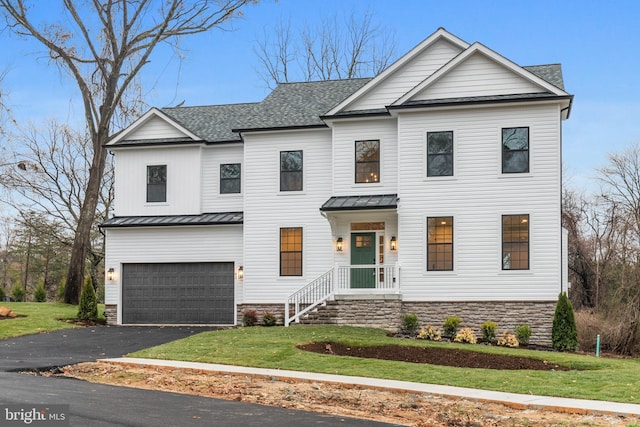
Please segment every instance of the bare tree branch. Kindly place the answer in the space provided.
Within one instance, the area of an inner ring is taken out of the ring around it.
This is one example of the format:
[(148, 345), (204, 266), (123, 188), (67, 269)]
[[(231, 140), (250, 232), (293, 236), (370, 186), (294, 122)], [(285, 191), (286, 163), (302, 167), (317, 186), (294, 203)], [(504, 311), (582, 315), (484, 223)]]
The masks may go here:
[(167, 0), (160, 3), (147, 0), (63, 0), (64, 16), (49, 23), (43, 23), (32, 16), (32, 7), (23, 0), (0, 0), (0, 11), (4, 16), (7, 28), (13, 33), (39, 41), (47, 50), (52, 61), (74, 78), (82, 98), (86, 128), (91, 141), (91, 147), (86, 153), (88, 160), (88, 178), (83, 190), (81, 207), (77, 215), (77, 225), (67, 281), (66, 302), (77, 303), (84, 278), (85, 263), (90, 246), (91, 230), (96, 214), (106, 162), (106, 151), (104, 147), (118, 120), (136, 109), (129, 106), (136, 103), (139, 87), (136, 82), (139, 72), (147, 64), (158, 43), (175, 41), (181, 37), (203, 32), (221, 26), (240, 13), (241, 8), (256, 0), (203, 0), (199, 1)]
[(292, 37), (291, 23), (281, 21), (270, 31), (265, 30), (262, 36), (256, 42), (255, 52), (262, 67), (257, 71), (267, 87), (274, 89), (278, 84), (293, 81), (308, 81), (353, 78), (376, 75), (390, 65), (394, 56), (395, 44), (393, 34), (384, 30), (382, 26), (374, 24), (372, 12), (368, 11), (359, 15), (353, 12), (343, 21), (339, 20), (337, 15), (322, 19), (321, 24), (315, 28), (302, 25), (297, 32), (297, 37)]

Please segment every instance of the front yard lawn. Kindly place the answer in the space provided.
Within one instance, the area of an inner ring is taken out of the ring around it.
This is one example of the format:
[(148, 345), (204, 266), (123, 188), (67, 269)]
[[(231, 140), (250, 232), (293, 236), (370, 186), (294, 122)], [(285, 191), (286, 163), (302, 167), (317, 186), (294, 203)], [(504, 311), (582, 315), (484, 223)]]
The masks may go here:
[[(136, 357), (177, 360), (348, 375), (457, 386), (517, 393), (636, 403), (640, 403), (640, 359), (597, 358), (593, 356), (476, 345), (455, 344), (393, 338), (387, 336), (385, 331), (375, 329), (331, 326), (293, 326), (288, 328), (280, 327), (267, 328), (261, 327), (242, 328), (202, 333), (188, 338), (138, 352), (129, 356)], [(307, 352), (297, 349), (296, 345), (319, 341), (334, 342), (355, 346), (400, 345), (423, 346), (441, 346), (500, 354), (524, 356), (540, 359), (572, 368), (568, 371), (550, 371), (474, 369), (328, 355)]]
[[(11, 308), (19, 317), (0, 320), (0, 339), (4, 339), (24, 335), (78, 327), (72, 323), (68, 323), (58, 319), (68, 319), (77, 317), (78, 306), (60, 303), (46, 303), (4, 302), (0, 302), (1, 305)], [(99, 313), (104, 312), (104, 305), (99, 305)]]

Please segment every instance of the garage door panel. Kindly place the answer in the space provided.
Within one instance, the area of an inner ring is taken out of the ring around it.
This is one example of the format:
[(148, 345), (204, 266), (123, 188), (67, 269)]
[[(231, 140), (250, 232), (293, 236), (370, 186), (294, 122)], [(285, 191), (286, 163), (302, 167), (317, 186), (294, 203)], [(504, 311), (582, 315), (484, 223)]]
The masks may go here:
[(234, 263), (173, 263), (167, 264), (149, 263), (147, 264), (123, 264), (123, 323), (202, 324), (234, 324)]

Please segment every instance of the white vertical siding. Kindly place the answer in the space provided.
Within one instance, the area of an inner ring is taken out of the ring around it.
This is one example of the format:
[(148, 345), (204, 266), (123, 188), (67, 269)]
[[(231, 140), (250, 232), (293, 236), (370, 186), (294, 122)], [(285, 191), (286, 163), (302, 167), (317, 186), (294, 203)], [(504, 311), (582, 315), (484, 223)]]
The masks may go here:
[(480, 96), (487, 96), (544, 92), (542, 88), (521, 77), (480, 53), (475, 53), (426, 89), (412, 98), (412, 100), (420, 100)]
[[(189, 262), (234, 262), (236, 267), (243, 265), (242, 239), (243, 227), (239, 225), (226, 225), (222, 226), (190, 227), (111, 228), (106, 230), (106, 242), (105, 269), (114, 268), (116, 280), (112, 282), (106, 281), (105, 290), (105, 304), (117, 304), (119, 308), (118, 319), (121, 320), (121, 280), (122, 274), (121, 267), (123, 263), (166, 263)], [(236, 279), (235, 292), (236, 304), (241, 303), (242, 291), (242, 282)]]
[[(399, 115), (399, 198), (399, 255), (402, 266), (402, 289), (405, 300), (435, 300), (439, 301), (474, 300), (555, 300), (560, 289), (561, 273), (560, 176), (560, 111), (557, 105), (532, 106), (436, 111), (425, 113), (403, 113)], [(526, 271), (501, 271), (501, 216), (506, 214), (530, 214), (530, 269)], [(454, 216), (454, 272), (426, 272), (426, 218), (432, 216)], [(501, 174), (501, 127), (529, 126), (530, 130), (530, 174)], [(446, 179), (426, 179), (426, 131), (451, 129), (454, 133), (454, 176)]]
[(411, 61), (403, 66), (381, 83), (373, 90), (344, 109), (346, 110), (360, 110), (382, 108), (391, 104), (461, 52), (461, 48), (452, 44), (445, 40), (441, 39), (433, 44)]
[[(200, 214), (201, 172), (201, 150), (199, 146), (183, 147), (156, 147), (150, 148), (120, 149), (115, 152), (115, 216), (129, 216), (193, 214)], [(148, 165), (167, 165), (167, 201), (162, 203), (146, 203), (146, 174)]]
[[(397, 133), (396, 118), (385, 119), (378, 118), (374, 120), (363, 120), (333, 123), (333, 168), (332, 172), (334, 185), (334, 195), (338, 196), (355, 195), (369, 195), (392, 194), (397, 192)], [(380, 183), (355, 184), (355, 140), (380, 140), (381, 157), (380, 162)]]
[[(243, 154), (243, 148), (241, 144), (228, 145), (221, 145), (207, 146), (203, 148), (202, 155), (202, 212), (234, 212), (243, 210), (243, 198), (242, 187), (244, 183), (243, 177), (244, 173)], [(220, 164), (241, 163), (241, 193), (237, 194), (220, 194)]]
[[(329, 223), (320, 213), (319, 208), (331, 195), (331, 135), (329, 130), (315, 130), (262, 134), (246, 134), (244, 147), (245, 181), (244, 274), (244, 302), (284, 303), (287, 296), (331, 268), (333, 248)], [(284, 227), (303, 227), (303, 277), (279, 277), (279, 230)], [(303, 192), (279, 192), (279, 161), (280, 151), (303, 150)]]
[(132, 140), (160, 139), (171, 138), (183, 138), (187, 136), (184, 133), (180, 131), (166, 121), (161, 118), (156, 116), (153, 116), (137, 129), (127, 136), (127, 139)]

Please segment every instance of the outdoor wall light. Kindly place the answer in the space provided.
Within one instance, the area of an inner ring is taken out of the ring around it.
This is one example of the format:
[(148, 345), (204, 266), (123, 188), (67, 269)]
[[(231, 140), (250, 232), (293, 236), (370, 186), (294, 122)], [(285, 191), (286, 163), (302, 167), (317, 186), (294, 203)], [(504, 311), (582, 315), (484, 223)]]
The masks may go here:
[(390, 240), (390, 250), (394, 252), (397, 250), (397, 241), (396, 236), (392, 236)]
[(342, 252), (343, 250), (343, 239), (341, 236), (337, 238), (336, 243), (336, 251), (338, 252)]
[(114, 281), (115, 279), (115, 272), (114, 268), (109, 268), (107, 271), (107, 280), (110, 281)]
[(237, 277), (240, 281), (241, 280), (244, 278), (244, 273), (243, 266), (240, 266), (237, 271)]

